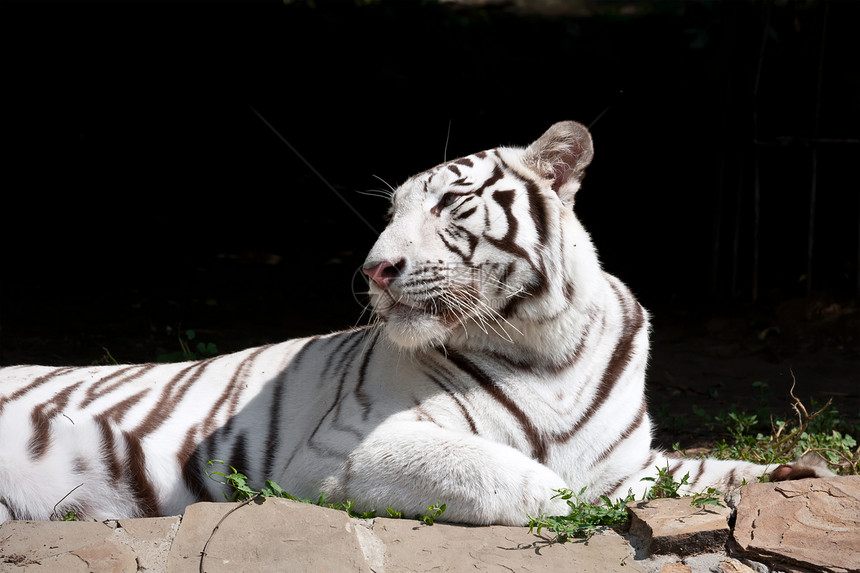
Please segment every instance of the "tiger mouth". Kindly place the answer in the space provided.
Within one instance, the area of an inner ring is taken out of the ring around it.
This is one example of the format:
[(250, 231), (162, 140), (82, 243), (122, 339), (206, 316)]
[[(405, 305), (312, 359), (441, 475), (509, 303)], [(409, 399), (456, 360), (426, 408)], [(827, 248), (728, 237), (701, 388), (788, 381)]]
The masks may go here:
[(476, 298), (477, 292), (475, 287), (445, 290), (436, 296), (419, 298), (401, 294), (396, 294), (389, 291), (380, 292), (374, 308), (379, 317), (385, 322), (412, 323), (422, 320), (433, 319), (444, 328), (448, 329), (453, 328), (473, 318), (474, 306), (467, 300), (465, 292), (469, 291), (468, 297)]
[(440, 316), (451, 311), (440, 299), (411, 300), (407, 297), (396, 297), (387, 291), (381, 294), (384, 296), (384, 304), (375, 306), (375, 310), (383, 316), (387, 317), (393, 314), (409, 315)]

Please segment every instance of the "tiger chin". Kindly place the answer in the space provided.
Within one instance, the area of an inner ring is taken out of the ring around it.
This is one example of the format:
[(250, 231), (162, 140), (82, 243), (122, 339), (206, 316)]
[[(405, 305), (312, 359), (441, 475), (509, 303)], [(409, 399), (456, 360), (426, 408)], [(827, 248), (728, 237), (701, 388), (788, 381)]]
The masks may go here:
[(209, 477), (207, 462), (221, 459), (249, 477), (250, 486), (259, 488), (270, 478), (296, 497), (315, 498), (323, 491), (331, 502), (351, 500), (358, 511), (390, 507), (412, 515), (439, 501), (446, 504), (445, 520), (464, 523), (522, 525), (530, 515), (565, 513), (568, 504), (552, 497), (556, 489), (584, 490), (588, 501), (642, 494), (659, 466), (674, 476), (690, 475), (689, 492), (711, 486), (724, 491), (769, 475), (773, 480), (833, 475), (824, 463), (809, 457), (773, 468), (739, 461), (673, 459), (651, 448), (651, 423), (645, 400), (645, 373), (648, 356), (649, 316), (622, 281), (603, 271), (591, 239), (574, 214), (575, 199), (594, 154), (591, 135), (582, 124), (561, 121), (525, 148), (500, 147), (444, 163), (408, 179), (392, 193), (388, 224), (363, 264), (376, 320), (367, 327), (264, 346), (196, 362), (88, 367), (11, 366), (0, 370), (0, 519), (47, 519), (73, 511), (82, 519), (107, 519), (178, 514), (195, 501), (223, 499), (226, 486)]

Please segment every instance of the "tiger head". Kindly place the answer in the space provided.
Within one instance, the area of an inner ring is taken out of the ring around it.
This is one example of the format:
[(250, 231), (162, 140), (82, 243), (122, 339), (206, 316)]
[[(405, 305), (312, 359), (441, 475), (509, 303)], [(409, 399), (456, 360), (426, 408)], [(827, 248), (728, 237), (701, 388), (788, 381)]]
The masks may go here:
[(530, 338), (529, 330), (564, 312), (577, 300), (575, 296), (599, 267), (590, 239), (571, 211), (574, 198), (594, 151), (588, 129), (576, 122), (563, 122), (553, 125), (544, 135), (526, 148), (501, 147), (450, 161), (410, 178), (393, 192), (388, 224), (368, 255), (362, 271), (369, 277), (371, 303), (389, 338), (401, 348), (416, 349), (446, 344), (485, 342), (509, 344), (517, 338)]

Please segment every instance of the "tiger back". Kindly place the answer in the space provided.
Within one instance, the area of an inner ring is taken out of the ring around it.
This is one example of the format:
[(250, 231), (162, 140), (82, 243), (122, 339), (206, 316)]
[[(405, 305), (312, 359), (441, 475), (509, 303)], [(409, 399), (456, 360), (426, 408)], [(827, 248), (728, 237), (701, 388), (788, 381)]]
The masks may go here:
[(584, 489), (587, 500), (643, 493), (657, 466), (679, 475), (689, 472), (695, 489), (713, 486), (724, 491), (770, 472), (777, 479), (831, 474), (811, 459), (773, 469), (744, 462), (670, 459), (651, 447), (651, 425), (645, 398), (645, 373), (648, 356), (648, 315), (625, 285), (602, 270), (593, 243), (571, 208), (594, 150), (588, 129), (576, 122), (561, 122), (526, 148), (501, 147), (450, 161), (412, 177), (393, 192), (388, 224), (364, 262), (375, 320), (367, 327), (275, 344), (191, 363), (77, 367), (12, 366), (0, 369), (0, 519), (48, 519), (74, 509), (80, 517), (100, 519), (178, 514), (194, 501), (223, 499), (224, 485), (207, 476), (207, 461), (223, 460), (248, 476), (253, 487), (271, 478), (295, 496), (352, 502), (361, 511), (391, 507), (412, 515), (439, 501), (446, 504), (445, 520), (464, 523), (521, 525), (528, 515), (565, 513), (567, 502), (553, 498), (554, 489)]

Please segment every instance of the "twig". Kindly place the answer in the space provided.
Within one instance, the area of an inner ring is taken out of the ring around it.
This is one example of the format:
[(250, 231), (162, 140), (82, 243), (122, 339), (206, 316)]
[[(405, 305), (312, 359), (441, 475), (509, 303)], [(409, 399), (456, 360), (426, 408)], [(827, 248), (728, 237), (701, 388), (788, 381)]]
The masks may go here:
[(798, 426), (785, 436), (785, 441), (782, 445), (777, 438), (777, 444), (780, 455), (787, 456), (793, 452), (794, 448), (812, 421), (830, 407), (832, 403), (832, 397), (818, 410), (810, 414), (802, 402), (794, 393), (794, 389), (796, 385), (796, 379), (792, 369), (789, 370), (792, 380), (792, 385), (789, 392), (791, 397), (794, 401), (791, 408), (796, 412), (798, 419)]
[(259, 497), (260, 493), (258, 492), (240, 504), (233, 508), (222, 517), (213, 529), (202, 550), (200, 556), (199, 569), (199, 573), (204, 573), (204, 560), (206, 556), (206, 550), (214, 535), (220, 527), (220, 526), (227, 517), (237, 510), (253, 501)]
[(84, 483), (81, 483), (73, 488), (58, 501), (53, 507), (53, 513), (57, 520), (63, 520), (59, 515), (56, 510), (58, 505), (61, 503), (78, 488), (84, 485)]

